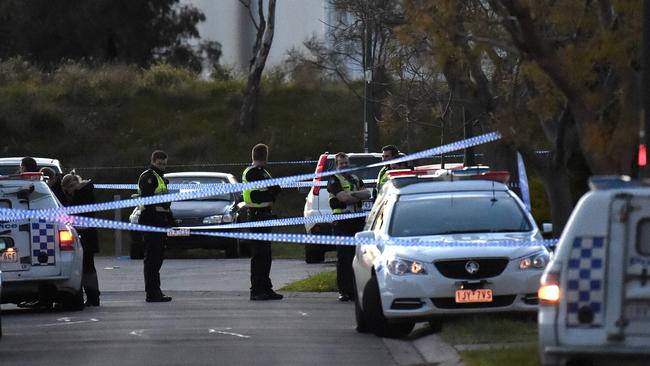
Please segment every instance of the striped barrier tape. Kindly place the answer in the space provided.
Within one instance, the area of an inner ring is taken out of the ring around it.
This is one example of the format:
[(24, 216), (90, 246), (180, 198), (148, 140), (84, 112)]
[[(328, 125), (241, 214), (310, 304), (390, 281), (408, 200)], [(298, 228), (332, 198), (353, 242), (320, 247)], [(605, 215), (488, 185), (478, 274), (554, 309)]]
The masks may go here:
[[(341, 173), (350, 172), (364, 168), (381, 166), (385, 165), (385, 162), (379, 162), (363, 167), (356, 167), (339, 171), (329, 171), (316, 174), (312, 173), (236, 184), (221, 184), (214, 187), (209, 187), (205, 189), (135, 198), (117, 201), (66, 207), (59, 209), (51, 209), (42, 211), (61, 211), (68, 214), (73, 214), (111, 210), (132, 207), (140, 205), (150, 205), (160, 203), (201, 198), (242, 191), (249, 189), (256, 189), (308, 180), (325, 177)], [(498, 140), (502, 136), (497, 132), (493, 132), (422, 151), (399, 158), (391, 160), (392, 164), (414, 160), (458, 150)]]
[(246, 222), (216, 225), (195, 227), (180, 227), (180, 229), (197, 230), (210, 230), (233, 229), (248, 228), (269, 227), (288, 226), (303, 225), (309, 223), (321, 223), (365, 217), (369, 214), (366, 211), (361, 213), (335, 214), (318, 215), (303, 217), (298, 217), (275, 219), (259, 221)]
[(187, 234), (220, 237), (245, 240), (268, 241), (310, 245), (314, 244), (345, 245), (353, 246), (360, 245), (400, 246), (419, 247), (439, 247), (448, 248), (469, 247), (474, 248), (509, 247), (513, 248), (550, 246), (556, 244), (557, 240), (527, 241), (512, 240), (500, 241), (436, 241), (413, 238), (388, 240), (366, 239), (343, 236), (283, 233), (255, 233), (204, 231), (193, 231), (206, 228), (202, 227), (189, 228), (169, 228), (150, 226), (81, 216), (67, 215), (62, 213), (45, 215), (42, 211), (29, 211), (25, 213), (28, 218), (55, 221), (74, 226), (102, 228), (107, 229), (126, 230), (165, 233), (169, 236), (187, 236)]

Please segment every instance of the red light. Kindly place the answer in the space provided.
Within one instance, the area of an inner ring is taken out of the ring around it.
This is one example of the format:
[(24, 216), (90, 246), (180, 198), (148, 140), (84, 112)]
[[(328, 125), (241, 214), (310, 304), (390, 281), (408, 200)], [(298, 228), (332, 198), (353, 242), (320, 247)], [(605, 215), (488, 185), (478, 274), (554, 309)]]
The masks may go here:
[(474, 175), (471, 176), (471, 179), (487, 180), (491, 180), (499, 182), (505, 184), (509, 181), (510, 175), (511, 174), (507, 171), (489, 171), (482, 174)]
[(399, 169), (395, 170), (389, 170), (387, 173), (389, 177), (407, 176), (411, 175), (415, 175), (415, 173), (413, 170), (407, 169)]
[(646, 146), (645, 144), (641, 144), (639, 145), (638, 156), (638, 166), (642, 166), (642, 167), (647, 165), (647, 155)]
[(0, 179), (13, 180), (40, 180), (43, 178), (43, 174), (40, 172), (27, 172), (18, 174), (10, 175), (0, 175)]
[[(319, 159), (316, 170), (316, 174), (322, 173), (325, 168), (325, 164), (327, 159), (327, 154), (322, 154)], [(312, 187), (313, 191), (313, 195), (314, 195), (318, 196), (321, 188), (319, 185), (314, 185), (316, 186)], [(313, 181), (314, 183), (318, 183), (321, 181), (321, 177), (315, 177)]]
[(63, 230), (59, 230), (59, 246), (61, 251), (67, 251), (74, 250), (74, 237), (72, 233), (69, 229), (65, 229)]

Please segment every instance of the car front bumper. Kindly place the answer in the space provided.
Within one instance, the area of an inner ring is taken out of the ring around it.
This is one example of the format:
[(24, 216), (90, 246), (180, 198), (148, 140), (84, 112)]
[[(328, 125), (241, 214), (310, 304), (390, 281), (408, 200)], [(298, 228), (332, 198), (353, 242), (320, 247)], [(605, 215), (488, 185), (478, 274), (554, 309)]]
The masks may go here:
[[(385, 268), (377, 274), (384, 314), (387, 318), (400, 319), (408, 319), (426, 318), (444, 314), (498, 312), (520, 311), (531, 312), (538, 310), (537, 291), (542, 270), (531, 270), (523, 271), (516, 268), (515, 261), (511, 261), (502, 274), (494, 277), (474, 280), (455, 279), (445, 277), (430, 267), (428, 274), (418, 275), (406, 275), (398, 276), (388, 273)], [(460, 289), (461, 285), (467, 288), (473, 288), (492, 289), (492, 302), (472, 303), (456, 303), (455, 296), (456, 290)]]

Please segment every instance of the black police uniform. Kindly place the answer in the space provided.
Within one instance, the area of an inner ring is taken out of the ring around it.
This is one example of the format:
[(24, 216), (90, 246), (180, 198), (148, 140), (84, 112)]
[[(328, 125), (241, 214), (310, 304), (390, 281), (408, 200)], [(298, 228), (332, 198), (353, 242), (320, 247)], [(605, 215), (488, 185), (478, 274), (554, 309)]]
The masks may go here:
[[(355, 253), (355, 246), (339, 245), (337, 249), (337, 285), (340, 296), (339, 299), (343, 301), (354, 299), (353, 276), (352, 264)], [(335, 174), (328, 179), (327, 190), (330, 194), (329, 204), (334, 214), (361, 212), (361, 202), (349, 205), (345, 204), (336, 198), (336, 194), (344, 190), (340, 180)], [(365, 217), (351, 219), (334, 221), (332, 231), (333, 235), (346, 236), (354, 236), (357, 232), (362, 231), (365, 223)], [(363, 181), (353, 174), (340, 174), (352, 185), (351, 190), (356, 191), (364, 188)]]
[[(159, 302), (170, 301), (171, 298), (163, 294), (160, 287), (160, 269), (163, 263), (166, 234), (154, 232), (143, 232), (144, 246), (144, 274), (146, 297), (147, 302)], [(173, 226), (173, 217), (170, 208), (170, 202), (164, 202), (145, 206), (140, 215), (139, 224), (161, 227), (168, 227)], [(143, 172), (138, 181), (140, 196), (150, 196), (157, 194), (156, 190), (159, 186), (159, 176), (166, 185), (169, 181), (163, 177), (164, 172), (152, 165), (149, 169)]]
[[(256, 241), (251, 244), (251, 269), (250, 282), (251, 280), (250, 297), (251, 300), (277, 300), (282, 299), (282, 295), (275, 293), (272, 288), (272, 284), (270, 278), (270, 272), (272, 261), (271, 243), (268, 241)], [(280, 186), (274, 186), (261, 189), (253, 189), (244, 191), (244, 199), (247, 204), (248, 217), (248, 221), (261, 221), (275, 218), (270, 208), (281, 190)], [(258, 166), (250, 166), (242, 173), (242, 183), (250, 182), (259, 180), (270, 179), (271, 177), (264, 167)], [(259, 228), (258, 232), (267, 233), (271, 231), (270, 227)]]

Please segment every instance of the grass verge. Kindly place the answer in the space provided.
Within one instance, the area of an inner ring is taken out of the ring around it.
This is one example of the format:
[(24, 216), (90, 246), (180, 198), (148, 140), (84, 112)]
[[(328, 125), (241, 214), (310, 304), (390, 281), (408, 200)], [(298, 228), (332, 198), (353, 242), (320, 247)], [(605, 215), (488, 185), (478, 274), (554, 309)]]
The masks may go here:
[(329, 271), (327, 272), (321, 272), (304, 279), (292, 282), (281, 289), (282, 291), (297, 292), (333, 292), (337, 291), (336, 282), (336, 271)]
[(440, 336), (444, 341), (453, 345), (464, 344), (478, 344), (501, 343), (524, 342), (537, 342), (537, 322), (535, 314), (477, 314), (475, 315), (445, 319)]
[(539, 366), (537, 343), (530, 343), (532, 344), (519, 347), (484, 350), (477, 350), (460, 352), (461, 357), (466, 366)]

